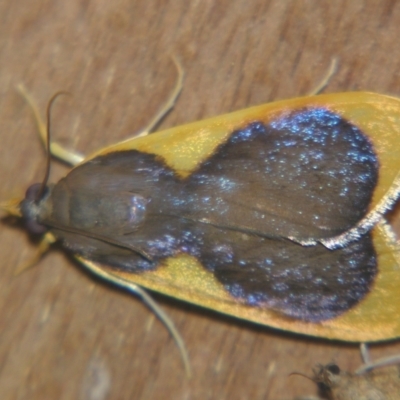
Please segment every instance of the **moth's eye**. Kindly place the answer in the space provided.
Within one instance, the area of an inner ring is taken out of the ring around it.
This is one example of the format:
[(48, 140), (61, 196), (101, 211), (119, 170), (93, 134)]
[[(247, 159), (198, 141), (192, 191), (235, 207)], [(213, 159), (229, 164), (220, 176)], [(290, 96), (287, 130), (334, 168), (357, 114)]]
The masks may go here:
[(340, 374), (340, 370), (339, 366), (338, 366), (335, 364), (330, 364), (326, 366), (326, 369), (330, 372), (335, 375), (339, 375)]
[(32, 219), (26, 219), (25, 222), (26, 229), (31, 233), (36, 235), (40, 235), (45, 233), (48, 229), (47, 227), (43, 225)]
[(29, 201), (35, 201), (37, 200), (37, 196), (41, 187), (41, 185), (40, 183), (37, 183), (30, 185), (26, 191), (25, 195), (25, 199)]

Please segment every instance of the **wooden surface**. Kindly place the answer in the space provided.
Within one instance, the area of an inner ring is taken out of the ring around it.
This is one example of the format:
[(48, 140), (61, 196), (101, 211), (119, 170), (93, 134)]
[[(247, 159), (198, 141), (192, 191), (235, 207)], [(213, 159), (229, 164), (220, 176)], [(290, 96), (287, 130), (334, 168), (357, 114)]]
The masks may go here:
[[(68, 0), (0, 1), (0, 122), (1, 147), (0, 170), (0, 200), (21, 195), (29, 184), (42, 178), (44, 158), (28, 108), (15, 90), (15, 85), (24, 81), (43, 111), (50, 96), (60, 89), (73, 92), (73, 99), (60, 99), (54, 109), (54, 136), (65, 145), (87, 153), (137, 132), (150, 120), (173, 86), (176, 74), (170, 56), (178, 56), (186, 71), (185, 86), (175, 110), (164, 120), (160, 129), (270, 101), (305, 94), (320, 81), (333, 57), (339, 58), (339, 69), (325, 92), (368, 90), (400, 96), (400, 3), (392, 0), (368, 1), (200, 0), (106, 0), (90, 1)], [(91, 278), (60, 251), (51, 251), (36, 268), (16, 277), (12, 276), (16, 266), (32, 254), (35, 245), (20, 228), (5, 221), (0, 225), (0, 399), (83, 399), (93, 400), (116, 399), (261, 399), (284, 400), (316, 392), (313, 383), (297, 376), (287, 376), (294, 371), (309, 373), (316, 363), (338, 362), (343, 368), (352, 370), (361, 363), (357, 346), (305, 338), (260, 327), (156, 296), (160, 303), (176, 323), (188, 346), (194, 374), (192, 381), (186, 379), (176, 346), (164, 328), (137, 299)], [(372, 346), (372, 357), (400, 353), (399, 342)], [(57, 180), (68, 169), (54, 162), (51, 180)]]

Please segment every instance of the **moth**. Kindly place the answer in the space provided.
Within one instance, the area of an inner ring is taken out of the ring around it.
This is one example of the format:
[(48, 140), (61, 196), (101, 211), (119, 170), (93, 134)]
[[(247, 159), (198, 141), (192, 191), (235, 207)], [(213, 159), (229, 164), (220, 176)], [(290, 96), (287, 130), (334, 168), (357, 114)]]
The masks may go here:
[(321, 400), (325, 399), (332, 400), (396, 400), (400, 399), (400, 355), (391, 357), (387, 357), (364, 365), (354, 372), (343, 371), (337, 364), (333, 363), (325, 365), (319, 365), (314, 371), (314, 376), (310, 378), (316, 383), (321, 397), (317, 398), (313, 397), (304, 397), (297, 400)]
[(173, 324), (154, 303), (143, 288), (155, 291), (232, 316), (283, 330), (331, 339), (359, 342), (388, 340), (400, 336), (400, 303), (399, 244), (383, 215), (395, 205), (400, 193), (400, 100), (392, 97), (363, 92), (310, 96), (266, 104), (123, 141), (81, 159), (65, 154), (61, 156), (75, 166), (58, 184), (35, 184), (28, 189), (25, 198), (3, 206), (10, 214), (22, 216), (30, 233), (45, 235), (39, 251), (47, 249), (52, 242), (58, 241), (89, 270), (138, 294), (174, 330)]

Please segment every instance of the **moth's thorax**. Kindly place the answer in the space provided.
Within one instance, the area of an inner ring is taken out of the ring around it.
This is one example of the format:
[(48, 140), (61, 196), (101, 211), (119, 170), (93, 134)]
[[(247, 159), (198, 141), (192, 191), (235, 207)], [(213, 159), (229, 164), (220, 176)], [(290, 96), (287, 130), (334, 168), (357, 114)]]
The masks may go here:
[[(83, 230), (90, 230), (95, 229), (99, 231), (107, 230), (111, 229), (114, 235), (118, 235), (124, 231), (125, 233), (138, 229), (145, 221), (150, 201), (149, 197), (138, 193), (134, 186), (127, 187), (119, 184), (119, 177), (110, 177), (107, 184), (103, 184), (89, 183), (97, 178), (97, 175), (92, 176), (89, 174), (86, 184), (82, 184), (81, 180), (76, 178), (76, 174), (71, 174), (56, 184), (51, 195), (51, 202), (52, 204), (51, 215), (52, 220), (57, 221), (59, 225), (71, 227)], [(104, 180), (109, 177), (109, 173), (104, 173)]]

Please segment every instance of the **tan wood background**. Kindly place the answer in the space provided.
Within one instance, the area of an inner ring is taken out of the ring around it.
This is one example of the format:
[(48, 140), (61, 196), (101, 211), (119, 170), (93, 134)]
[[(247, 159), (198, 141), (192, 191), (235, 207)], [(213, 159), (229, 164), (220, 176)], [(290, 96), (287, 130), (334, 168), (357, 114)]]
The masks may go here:
[[(176, 74), (169, 56), (178, 55), (186, 71), (185, 86), (176, 108), (163, 122), (160, 129), (266, 102), (305, 94), (319, 82), (333, 57), (339, 57), (339, 69), (325, 92), (368, 90), (400, 96), (400, 2), (393, 0), (322, 1), (318, 0), (112, 0), (66, 0), (4, 1), (0, 1), (0, 180), (0, 200), (21, 195), (29, 184), (41, 179), (44, 163), (44, 153), (38, 140), (28, 108), (15, 90), (15, 85), (24, 81), (44, 111), (50, 96), (59, 90), (69, 90), (74, 99), (59, 99), (53, 114), (55, 137), (65, 145), (87, 153), (137, 132), (154, 114), (173, 86)], [(14, 268), (33, 253), (35, 245), (20, 228), (5, 221), (0, 225), (0, 399), (78, 399), (93, 400), (116, 399), (261, 399), (286, 400), (315, 392), (314, 385), (305, 379), (287, 376), (294, 370), (309, 373), (316, 363), (338, 362), (343, 368), (352, 370), (361, 363), (357, 346), (312, 339), (260, 327), (157, 296), (158, 300), (176, 323), (188, 346), (194, 373), (192, 381), (186, 379), (176, 346), (164, 328), (138, 300), (92, 278), (60, 251), (53, 251), (35, 268), (17, 277), (13, 277)], [(400, 342), (372, 346), (372, 357), (400, 353)], [(54, 162), (51, 179), (56, 180), (68, 169)]]

